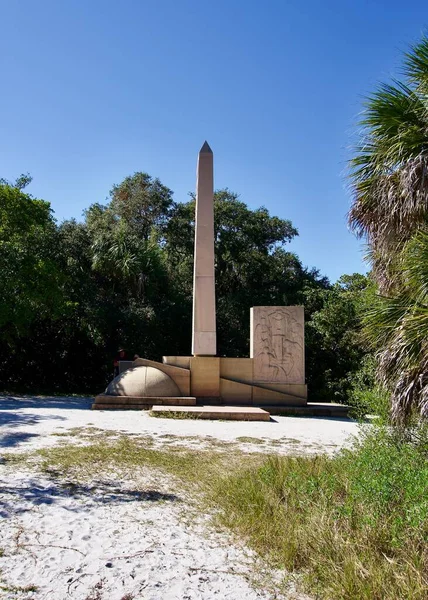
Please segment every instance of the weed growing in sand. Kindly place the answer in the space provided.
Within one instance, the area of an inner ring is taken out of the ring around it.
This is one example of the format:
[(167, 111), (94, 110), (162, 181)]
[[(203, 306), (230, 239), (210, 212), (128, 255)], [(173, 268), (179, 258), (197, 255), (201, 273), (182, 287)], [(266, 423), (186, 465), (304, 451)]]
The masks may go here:
[(104, 584), (105, 579), (103, 578), (94, 585), (91, 589), (89, 593), (86, 597), (85, 600), (102, 600), (102, 591)]
[(89, 439), (95, 437), (93, 436), (101, 435), (104, 437), (116, 437), (119, 435), (117, 431), (111, 430), (106, 430), (91, 426), (92, 427), (77, 427), (71, 428), (63, 432), (55, 432), (50, 435), (57, 437), (79, 437), (83, 439)]
[(0, 591), (5, 592), (13, 593), (14, 594), (22, 593), (37, 592), (39, 588), (35, 585), (34, 584), (30, 584), (25, 586), (17, 586), (0, 581)]
[(243, 436), (241, 437), (236, 438), (236, 442), (237, 441), (241, 443), (247, 443), (260, 445), (265, 443), (265, 440), (260, 438), (256, 438), (252, 437)]
[(200, 418), (200, 413), (198, 413), (191, 411), (186, 412), (182, 411), (173, 411), (166, 410), (162, 411), (150, 411), (149, 413), (151, 417), (160, 418), (173, 419), (182, 420), (186, 419), (187, 420), (191, 419), (195, 420)]

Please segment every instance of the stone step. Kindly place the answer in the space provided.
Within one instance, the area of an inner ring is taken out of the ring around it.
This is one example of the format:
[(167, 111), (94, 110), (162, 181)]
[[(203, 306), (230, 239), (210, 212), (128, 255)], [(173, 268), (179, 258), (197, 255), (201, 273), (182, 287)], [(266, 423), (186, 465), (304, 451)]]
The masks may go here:
[(91, 408), (94, 410), (104, 410), (108, 409), (125, 410), (138, 410), (151, 408), (153, 405), (174, 406), (196, 406), (196, 397), (186, 397), (182, 396), (178, 397), (141, 397), (117, 396), (102, 394), (95, 397), (95, 401)]
[(257, 407), (233, 406), (196, 406), (192, 407), (176, 406), (167, 406), (157, 405), (152, 408), (153, 416), (161, 416), (166, 413), (171, 417), (184, 418), (187, 416), (192, 419), (230, 420), (251, 421), (270, 421), (270, 415), (267, 411)]
[(263, 409), (267, 410), (271, 415), (298, 416), (331, 417), (332, 418), (349, 418), (349, 412), (352, 408), (347, 405), (343, 405), (335, 403), (311, 403), (309, 402), (305, 405), (294, 406), (292, 405), (263, 405)]
[(93, 403), (91, 407), (92, 410), (135, 410), (133, 411), (142, 410), (150, 410), (153, 405), (149, 404), (130, 404), (126, 405), (120, 404)]

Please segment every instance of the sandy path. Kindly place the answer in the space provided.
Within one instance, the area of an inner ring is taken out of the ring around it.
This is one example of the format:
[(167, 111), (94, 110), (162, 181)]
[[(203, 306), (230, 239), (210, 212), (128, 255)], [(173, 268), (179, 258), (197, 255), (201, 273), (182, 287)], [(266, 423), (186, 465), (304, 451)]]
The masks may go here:
[(144, 486), (127, 480), (125, 485), (118, 482), (102, 480), (72, 488), (55, 484), (47, 478), (23, 472), (13, 474), (9, 468), (0, 480), (0, 499), (2, 522), (0, 533), (0, 547), (5, 551), (0, 561), (2, 575), (9, 588), (35, 584), (39, 587), (35, 593), (0, 591), (0, 598), (115, 600), (143, 598), (149, 600), (197, 599), (206, 600), (225, 598), (248, 600), (273, 597), (268, 593), (257, 593), (249, 583), (255, 560), (249, 553), (230, 544), (224, 535), (209, 533), (201, 517), (194, 520), (185, 499), (165, 488), (165, 482), (146, 481)]
[(308, 453), (333, 452), (344, 445), (351, 436), (358, 432), (358, 424), (348, 420), (325, 418), (275, 417), (271, 422), (251, 422), (161, 419), (150, 417), (147, 411), (89, 411), (92, 399), (60, 398), (24, 398), (0, 397), (0, 450), (23, 451), (52, 446), (59, 443), (61, 438), (51, 435), (66, 432), (73, 428), (92, 427), (103, 430), (151, 437), (156, 441), (163, 444), (169, 436), (169, 443), (182, 441), (192, 448), (204, 447), (214, 441), (226, 442), (236, 444), (237, 448), (244, 451), (273, 452), (283, 454), (301, 452)]
[[(254, 585), (254, 578), (260, 577), (260, 565), (249, 550), (232, 543), (226, 534), (213, 531), (206, 523), (210, 516), (197, 514), (192, 501), (172, 478), (156, 475), (151, 469), (100, 476), (99, 480), (73, 483), (60, 477), (52, 478), (7, 462), (0, 465), (0, 599), (75, 600), (203, 600), (220, 599), (247, 600), (282, 598), (264, 586)], [(290, 453), (332, 451), (343, 445), (358, 430), (355, 423), (337, 420), (279, 417), (270, 423), (194, 421), (151, 418), (147, 413), (89, 411), (90, 399), (56, 398), (0, 398), (0, 453), (30, 451), (72, 441), (71, 434), (79, 428), (147, 436), (162, 448), (170, 444), (182, 444), (198, 450), (215, 443), (246, 451)], [(21, 589), (33, 585), (38, 586), (36, 591)], [(297, 598), (291, 591), (286, 598)], [(267, 580), (276, 574), (265, 573)]]

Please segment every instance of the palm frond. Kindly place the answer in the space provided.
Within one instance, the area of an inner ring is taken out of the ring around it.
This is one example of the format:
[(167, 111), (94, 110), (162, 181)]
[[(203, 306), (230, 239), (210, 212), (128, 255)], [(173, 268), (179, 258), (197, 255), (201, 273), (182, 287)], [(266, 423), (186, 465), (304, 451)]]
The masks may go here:
[(412, 47), (409, 52), (405, 54), (405, 72), (408, 78), (416, 84), (421, 91), (427, 91), (428, 87), (428, 38), (424, 37), (420, 42)]

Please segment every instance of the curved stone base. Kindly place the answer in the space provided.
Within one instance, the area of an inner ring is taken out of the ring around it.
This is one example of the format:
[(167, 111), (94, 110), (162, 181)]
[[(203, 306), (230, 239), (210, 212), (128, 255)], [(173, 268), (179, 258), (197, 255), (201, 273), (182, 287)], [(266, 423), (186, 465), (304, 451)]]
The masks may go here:
[(177, 397), (181, 396), (180, 389), (172, 378), (162, 370), (152, 366), (135, 366), (121, 373), (111, 381), (104, 393), (109, 396), (142, 397)]

